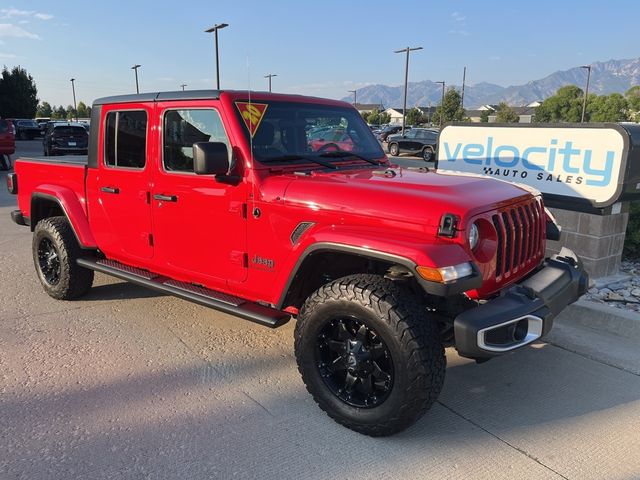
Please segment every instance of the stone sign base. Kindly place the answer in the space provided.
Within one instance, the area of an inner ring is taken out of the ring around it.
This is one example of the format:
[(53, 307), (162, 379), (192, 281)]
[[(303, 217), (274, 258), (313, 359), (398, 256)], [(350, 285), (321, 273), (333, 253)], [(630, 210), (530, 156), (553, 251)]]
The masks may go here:
[(585, 268), (592, 279), (604, 277), (618, 273), (620, 265), (629, 214), (629, 203), (624, 202), (618, 214), (599, 215), (549, 208), (562, 229), (561, 241), (547, 241), (547, 256), (557, 254), (563, 246), (572, 250), (583, 260)]

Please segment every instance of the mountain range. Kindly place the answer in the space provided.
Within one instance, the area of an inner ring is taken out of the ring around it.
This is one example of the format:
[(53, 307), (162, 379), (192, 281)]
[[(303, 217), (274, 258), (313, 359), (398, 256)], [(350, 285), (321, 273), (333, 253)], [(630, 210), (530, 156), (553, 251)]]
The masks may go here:
[[(465, 94), (464, 103), (466, 108), (473, 109), (485, 104), (496, 104), (503, 101), (512, 106), (523, 106), (535, 101), (541, 101), (554, 94), (562, 86), (572, 84), (584, 88), (586, 77), (586, 70), (578, 66), (564, 71), (558, 71), (538, 80), (531, 81), (525, 84), (505, 87), (491, 83), (483, 82), (473, 85), (465, 85)], [(623, 93), (631, 87), (640, 84), (640, 58), (621, 60), (613, 60), (592, 63), (589, 92), (598, 94)], [(357, 89), (358, 103), (381, 104), (385, 107), (402, 107), (404, 86), (371, 85)], [(430, 80), (408, 83), (407, 107), (435, 105), (441, 102), (442, 86)], [(348, 96), (342, 99), (351, 103), (354, 97)], [(446, 85), (447, 89), (453, 86), (460, 91), (460, 85)]]

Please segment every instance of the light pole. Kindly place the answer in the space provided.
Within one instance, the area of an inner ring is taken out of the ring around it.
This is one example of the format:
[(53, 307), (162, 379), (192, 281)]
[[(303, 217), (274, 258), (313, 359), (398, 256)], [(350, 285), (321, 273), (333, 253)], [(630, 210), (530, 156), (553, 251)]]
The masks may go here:
[(180, 86), (183, 92), (184, 90), (185, 92), (185, 86), (186, 88), (187, 84), (181, 84)]
[(265, 75), (264, 78), (268, 78), (268, 91), (271, 92), (272, 92), (272, 77), (274, 77), (278, 75), (276, 74), (267, 74), (269, 75)]
[(442, 127), (444, 111), (444, 107), (445, 89), (445, 81), (437, 81), (434, 83), (438, 84), (442, 84), (442, 92), (441, 109), (439, 121), (440, 121), (440, 127)]
[(139, 94), (138, 72), (138, 68), (142, 66), (139, 64), (135, 64), (135, 65), (130, 68), (133, 69), (135, 73), (136, 87), (136, 92)]
[(466, 66), (464, 66), (463, 75), (462, 87), (461, 96), (461, 107), (463, 110), (464, 113), (464, 93), (465, 89), (466, 73)]
[(357, 108), (357, 90), (351, 90), (353, 91), (348, 91), (348, 93), (353, 93), (354, 97), (354, 101), (353, 106)]
[(74, 102), (74, 110), (75, 114), (76, 122), (78, 121), (77, 106), (76, 101), (75, 88), (74, 81), (75, 83), (75, 78), (71, 78), (70, 80), (72, 85), (73, 98)]
[(205, 31), (205, 33), (214, 33), (215, 43), (215, 47), (216, 69), (217, 89), (220, 90), (219, 62), (218, 38), (218, 30), (230, 26), (225, 23), (220, 23), (222, 24), (217, 24), (210, 28)]
[(579, 68), (587, 69), (588, 72), (586, 85), (583, 102), (582, 112), (581, 119), (581, 123), (584, 123), (585, 114), (587, 101), (591, 69), (591, 65), (584, 65)]
[(408, 75), (409, 55), (410, 51), (420, 50), (424, 47), (405, 47), (407, 48), (395, 51), (393, 53), (401, 53), (406, 52), (405, 75), (404, 97), (403, 108), (402, 136), (403, 134), (404, 136), (406, 117), (406, 105), (407, 99), (408, 79)]

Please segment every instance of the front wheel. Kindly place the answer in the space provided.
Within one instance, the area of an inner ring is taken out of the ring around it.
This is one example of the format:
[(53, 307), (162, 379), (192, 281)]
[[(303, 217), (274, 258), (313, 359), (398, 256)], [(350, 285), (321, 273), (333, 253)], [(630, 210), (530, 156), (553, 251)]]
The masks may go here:
[(399, 154), (399, 149), (398, 144), (394, 143), (390, 145), (389, 144), (388, 150), (391, 156), (398, 156)]
[(38, 222), (34, 231), (32, 246), (33, 256), (35, 267), (42, 285), (47, 294), (56, 299), (69, 300), (82, 296), (91, 288), (94, 277), (94, 271), (80, 267), (76, 262), (81, 255), (81, 249), (73, 231), (66, 217), (59, 216), (47, 218)]
[(300, 311), (295, 331), (295, 351), (299, 370), (307, 389), (321, 408), (338, 423), (363, 434), (374, 436), (386, 436), (400, 431), (410, 426), (426, 412), (437, 398), (443, 385), (445, 370), (444, 350), (435, 321), (427, 317), (427, 308), (421, 308), (419, 300), (390, 280), (374, 275), (353, 275), (337, 280), (322, 287), (311, 295)]

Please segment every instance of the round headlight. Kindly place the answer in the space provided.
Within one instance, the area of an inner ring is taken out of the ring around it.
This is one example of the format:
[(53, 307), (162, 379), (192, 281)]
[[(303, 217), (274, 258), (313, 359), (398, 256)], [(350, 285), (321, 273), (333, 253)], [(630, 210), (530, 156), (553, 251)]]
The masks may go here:
[(479, 239), (479, 231), (477, 225), (474, 223), (470, 226), (469, 230), (468, 239), (469, 245), (472, 250), (477, 246)]

